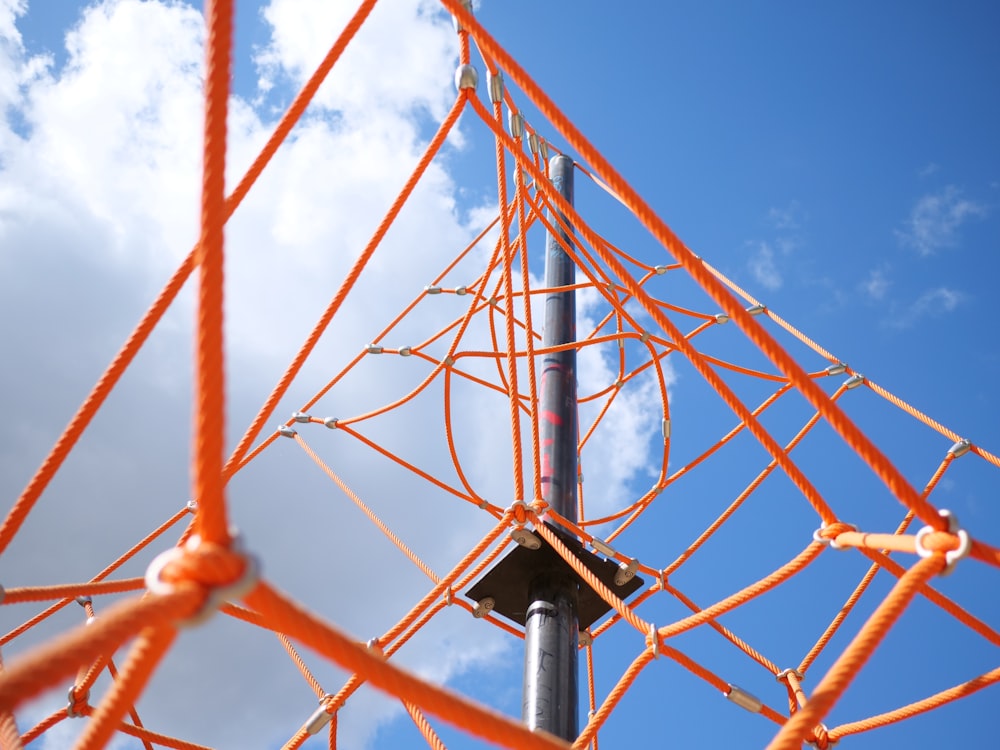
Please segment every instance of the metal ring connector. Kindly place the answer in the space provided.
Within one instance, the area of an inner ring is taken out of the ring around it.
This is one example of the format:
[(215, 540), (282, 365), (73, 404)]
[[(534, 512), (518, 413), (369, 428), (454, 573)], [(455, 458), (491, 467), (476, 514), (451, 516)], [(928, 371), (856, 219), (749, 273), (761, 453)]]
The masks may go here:
[[(959, 538), (959, 548), (945, 552), (946, 566), (938, 575), (946, 576), (952, 573), (957, 562), (968, 555), (971, 549), (972, 541), (967, 532), (959, 526), (957, 517), (948, 510), (939, 510), (939, 515), (948, 521), (948, 531)], [(921, 558), (931, 557), (935, 553), (923, 546), (923, 540), (927, 535), (936, 531), (932, 526), (925, 526), (917, 532), (915, 539), (916, 551)]]

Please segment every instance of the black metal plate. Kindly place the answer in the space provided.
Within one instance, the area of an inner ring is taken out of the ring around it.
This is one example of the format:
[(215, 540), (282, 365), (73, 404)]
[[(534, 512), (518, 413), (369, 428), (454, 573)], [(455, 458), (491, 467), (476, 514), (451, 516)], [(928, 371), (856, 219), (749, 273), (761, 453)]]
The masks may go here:
[[(542, 544), (539, 549), (533, 550), (517, 545), (464, 594), (477, 603), (487, 597), (493, 597), (495, 601), (493, 612), (503, 616), (523, 627), (529, 602), (529, 585), (540, 574), (550, 572), (568, 575), (579, 583), (578, 616), (580, 630), (585, 629), (612, 609), (544, 539), (532, 531)], [(604, 559), (584, 548), (578, 540), (551, 527), (574, 555), (612, 591), (624, 600), (644, 584), (643, 579), (637, 575), (620, 587), (615, 584), (614, 578), (619, 568), (618, 562)]]

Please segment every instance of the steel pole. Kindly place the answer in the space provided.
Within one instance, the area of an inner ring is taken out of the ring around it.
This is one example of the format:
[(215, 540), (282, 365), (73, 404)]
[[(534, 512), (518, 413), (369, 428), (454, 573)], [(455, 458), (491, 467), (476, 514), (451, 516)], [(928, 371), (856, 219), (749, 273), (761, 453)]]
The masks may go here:
[[(522, 716), (529, 728), (545, 730), (568, 741), (576, 739), (578, 731), (578, 583), (570, 575), (548, 571), (537, 576), (529, 584), (529, 602), (525, 625), (525, 656)], [(541, 481), (543, 498), (550, 507), (568, 520), (577, 521), (577, 457), (578, 435), (576, 369), (576, 350), (569, 349), (545, 355), (542, 359), (539, 412), (541, 449)], [(548, 347), (576, 341), (575, 291), (550, 292), (546, 297), (542, 347)], [(575, 265), (555, 235), (549, 233), (546, 240), (545, 281), (548, 288), (569, 286), (575, 283)], [(549, 161), (549, 177), (555, 190), (573, 205), (573, 160), (563, 155), (556, 155)], [(572, 243), (572, 236), (562, 231), (550, 213), (550, 221), (563, 243)]]

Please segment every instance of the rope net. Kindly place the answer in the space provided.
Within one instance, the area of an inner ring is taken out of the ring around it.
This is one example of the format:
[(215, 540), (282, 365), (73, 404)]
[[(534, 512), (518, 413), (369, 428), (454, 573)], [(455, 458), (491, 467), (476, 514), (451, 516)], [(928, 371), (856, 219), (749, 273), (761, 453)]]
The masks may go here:
[[(6, 571), (4, 606), (32, 613), (0, 639), (6, 658), (0, 677), (0, 747), (20, 749), (75, 718), (85, 722), (75, 746), (94, 749), (126, 734), (146, 747), (197, 748), (203, 745), (144, 725), (138, 701), (193, 625), (229, 619), (238, 633), (270, 633), (246, 648), (282, 649), (313, 699), (298, 715), (272, 719), (288, 727), (285, 748), (338, 738), (338, 717), (367, 684), (398, 700), (429, 747), (440, 748), (453, 729), (504, 747), (553, 748), (566, 745), (495, 708), (397, 665), (426, 631), (455, 613), (508, 643), (523, 638), (524, 630), (462, 595), (513, 544), (511, 531), (534, 527), (611, 608), (583, 634), (586, 722), (573, 748), (595, 748), (626, 722), (642, 722), (648, 736), (664, 727), (647, 703), (675, 690), (706, 702), (720, 692), (750, 715), (721, 704), (720, 722), (750, 722), (772, 748), (822, 747), (950, 705), (1000, 680), (995, 658), (1000, 632), (975, 614), (1000, 552), (940, 506), (941, 486), (972, 463), (995, 484), (998, 456), (952, 432), (842, 362), (686, 248), (458, 0), (442, 0), (456, 22), (460, 53), (455, 100), (397, 197), (332, 294), (325, 309), (232, 452), (224, 455), (223, 230), (370, 13), (375, 2), (362, 3), (235, 190), (224, 193), (232, 2), (209, 3), (201, 239), (152, 305), (8, 513), (0, 532), (0, 553), (11, 544), (80, 438), (188, 279), (198, 274), (192, 499), (100, 571), (67, 571), (67, 583), (33, 587), (30, 570)], [(322, 502), (344, 515), (355, 505), (378, 533), (377, 556), (393, 545), (412, 567), (393, 576), (404, 590), (396, 621), (373, 623), (378, 635), (363, 639), (338, 625), (360, 601), (323, 615), (307, 610), (309, 592), (278, 585), (267, 570), (280, 567), (281, 551), (237, 535), (229, 524), (255, 482), (254, 467), (273, 458), (325, 482)], [(399, 312), (387, 308), (388, 291), (364, 286), (367, 271), (461, 117), (495, 139), (496, 210), (443, 266), (409, 280)], [(544, 234), (561, 229), (576, 238), (562, 247), (577, 265), (578, 333), (580, 426), (578, 521), (560, 518), (543, 503), (537, 384), (541, 357), (540, 312), (547, 290), (538, 274)], [(941, 639), (963, 644), (948, 682), (897, 679), (880, 654), (891, 647), (894, 627), (937, 631), (921, 659), (938, 661)], [(625, 602), (596, 578), (539, 519), (544, 515), (573, 532), (587, 547), (644, 579), (638, 594)], [(580, 212), (554, 191), (546, 175), (546, 160), (559, 152), (575, 159)], [(33, 698), (68, 691), (68, 702), (32, 727), (17, 722)], [(344, 306), (371, 293), (369, 330), (336, 328)], [(617, 239), (620, 224), (646, 228), (648, 238), (627, 251)], [(374, 467), (402, 500), (387, 502), (360, 467)], [(433, 518), (441, 536), (429, 541), (410, 534), (418, 518)], [(888, 430), (906, 436), (880, 449), (869, 435)], [(774, 625), (754, 643), (740, 636), (764, 620)], [(519, 105), (530, 104), (549, 125), (528, 123)], [(446, 533), (451, 523), (476, 532), (456, 541)], [(275, 413), (309, 387), (292, 416)], [(398, 438), (418, 433), (420, 449)]]

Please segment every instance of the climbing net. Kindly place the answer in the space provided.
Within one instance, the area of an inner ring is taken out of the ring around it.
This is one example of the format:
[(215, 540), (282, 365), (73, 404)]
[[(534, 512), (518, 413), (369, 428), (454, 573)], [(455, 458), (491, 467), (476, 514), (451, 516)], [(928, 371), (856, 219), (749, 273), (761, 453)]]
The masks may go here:
[[(301, 717), (289, 717), (288, 749), (324, 732), (336, 747), (338, 715), (366, 683), (399, 700), (430, 747), (444, 747), (439, 721), (502, 746), (561, 748), (565, 743), (398, 666), (394, 657), (435, 620), (459, 608), (513, 640), (524, 630), (463, 595), (514, 543), (511, 533), (530, 526), (595, 590), (610, 612), (581, 634), (589, 714), (574, 748), (597, 748), (599, 737), (612, 737), (643, 672), (663, 673), (653, 663), (673, 662), (691, 674), (658, 679), (704, 682), (747, 711), (773, 735), (769, 748), (828, 747), (839, 740), (951, 704), (1000, 680), (987, 649), (1000, 645), (996, 629), (932, 581), (955, 570), (952, 580), (1000, 565), (1000, 554), (938, 505), (939, 489), (959, 460), (1000, 469), (1000, 458), (926, 416), (829, 353), (685, 247), (458, 0), (441, 3), (455, 18), (460, 51), (455, 100), (404, 186), (228, 459), (224, 452), (223, 230), (369, 15), (375, 0), (364, 1), (297, 97), (241, 182), (226, 196), (224, 180), (232, 2), (209, 3), (201, 236), (69, 424), (0, 526), (0, 553), (9, 546), (81, 436), (190, 276), (198, 275), (193, 499), (85, 583), (5, 586), (2, 604), (50, 603), (0, 639), (8, 653), (76, 601), (87, 622), (21, 650), (0, 673), (0, 747), (20, 749), (71, 718), (88, 717), (76, 746), (100, 748), (122, 733), (148, 747), (203, 747), (145, 727), (135, 706), (147, 683), (170, 657), (180, 628), (197, 625), (217, 612), (243, 626), (272, 632), (320, 703)], [(429, 581), (413, 593), (403, 616), (364, 642), (298, 603), (265, 576), (268, 563), (230, 529), (235, 478), (281, 446), (297, 448), (301, 462), (326, 476)], [(275, 431), (264, 430), (382, 246), (382, 242), (463, 115), (489, 131), (496, 143), (497, 211), (447, 265), (414, 285), (409, 303), (383, 327), (354, 333), (352, 355)], [(530, 254), (544, 232), (574, 236), (562, 248), (574, 261), (587, 324), (567, 347), (596, 364), (581, 386), (579, 506), (576, 520), (562, 518), (543, 502), (536, 364), (554, 349), (541, 346), (538, 305), (546, 292)], [(874, 715), (849, 702), (851, 683), (888, 635), (916, 610), (977, 648), (973, 671), (939, 686), (918, 681), (916, 698), (884, 677), (886, 699), (896, 703)], [(346, 479), (357, 452), (370, 454), (404, 479), (408, 503), (432, 495), (445, 516), (474, 515), (487, 531), (449, 559), (448, 572), (439, 574), (407, 542), (405, 515), (377, 511), (363, 484)], [(657, 255), (625, 251), (554, 190), (545, 173), (547, 158), (557, 153), (574, 154), (579, 181), (653, 235)], [(847, 415), (864, 392), (871, 396), (863, 406), (923, 432), (938, 457), (906, 474)], [(475, 403), (509, 444), (504, 494), (483, 491), (467, 421)], [(639, 593), (626, 602), (584, 565), (541, 518), (560, 524), (596, 553), (644, 580)], [(647, 487), (612, 498), (622, 487), (599, 479), (631, 439), (655, 443)], [(813, 633), (809, 617), (791, 638), (753, 645), (738, 634), (751, 617), (792, 625), (803, 598), (826, 619)], [(398, 429), (418, 429), (448, 454), (444, 472), (393, 448)], [(384, 377), (398, 392), (375, 405), (336, 399), (345, 382)], [(24, 731), (14, 714), (35, 697), (68, 688), (68, 703)], [(601, 669), (602, 645), (631, 648), (632, 660), (610, 678)], [(769, 539), (766, 519), (778, 512), (803, 533), (797, 539)], [(678, 378), (705, 389), (695, 411), (670, 396)], [(522, 94), (553, 127), (547, 134), (527, 121), (516, 100)], [(632, 434), (615, 417), (638, 402), (647, 418)], [(440, 422), (415, 425), (407, 417), (431, 398)], [(350, 675), (339, 686), (323, 682), (317, 664), (334, 663)], [(765, 547), (765, 570), (738, 562), (745, 550)], [(692, 591), (700, 560), (708, 560), (709, 594)], [(832, 726), (837, 705), (847, 704), (861, 716)], [(722, 498), (712, 483), (722, 467), (734, 489)], [(144, 577), (116, 577), (135, 560), (147, 565)], [(96, 706), (90, 693), (105, 672), (111, 675)], [(845, 484), (844, 474), (861, 469), (867, 478)], [(444, 324), (425, 331), (418, 322), (443, 318)], [(340, 408), (337, 416), (317, 416), (331, 402)], [(767, 604), (786, 613), (760, 615)], [(5, 575), (30, 580), (30, 570)]]

